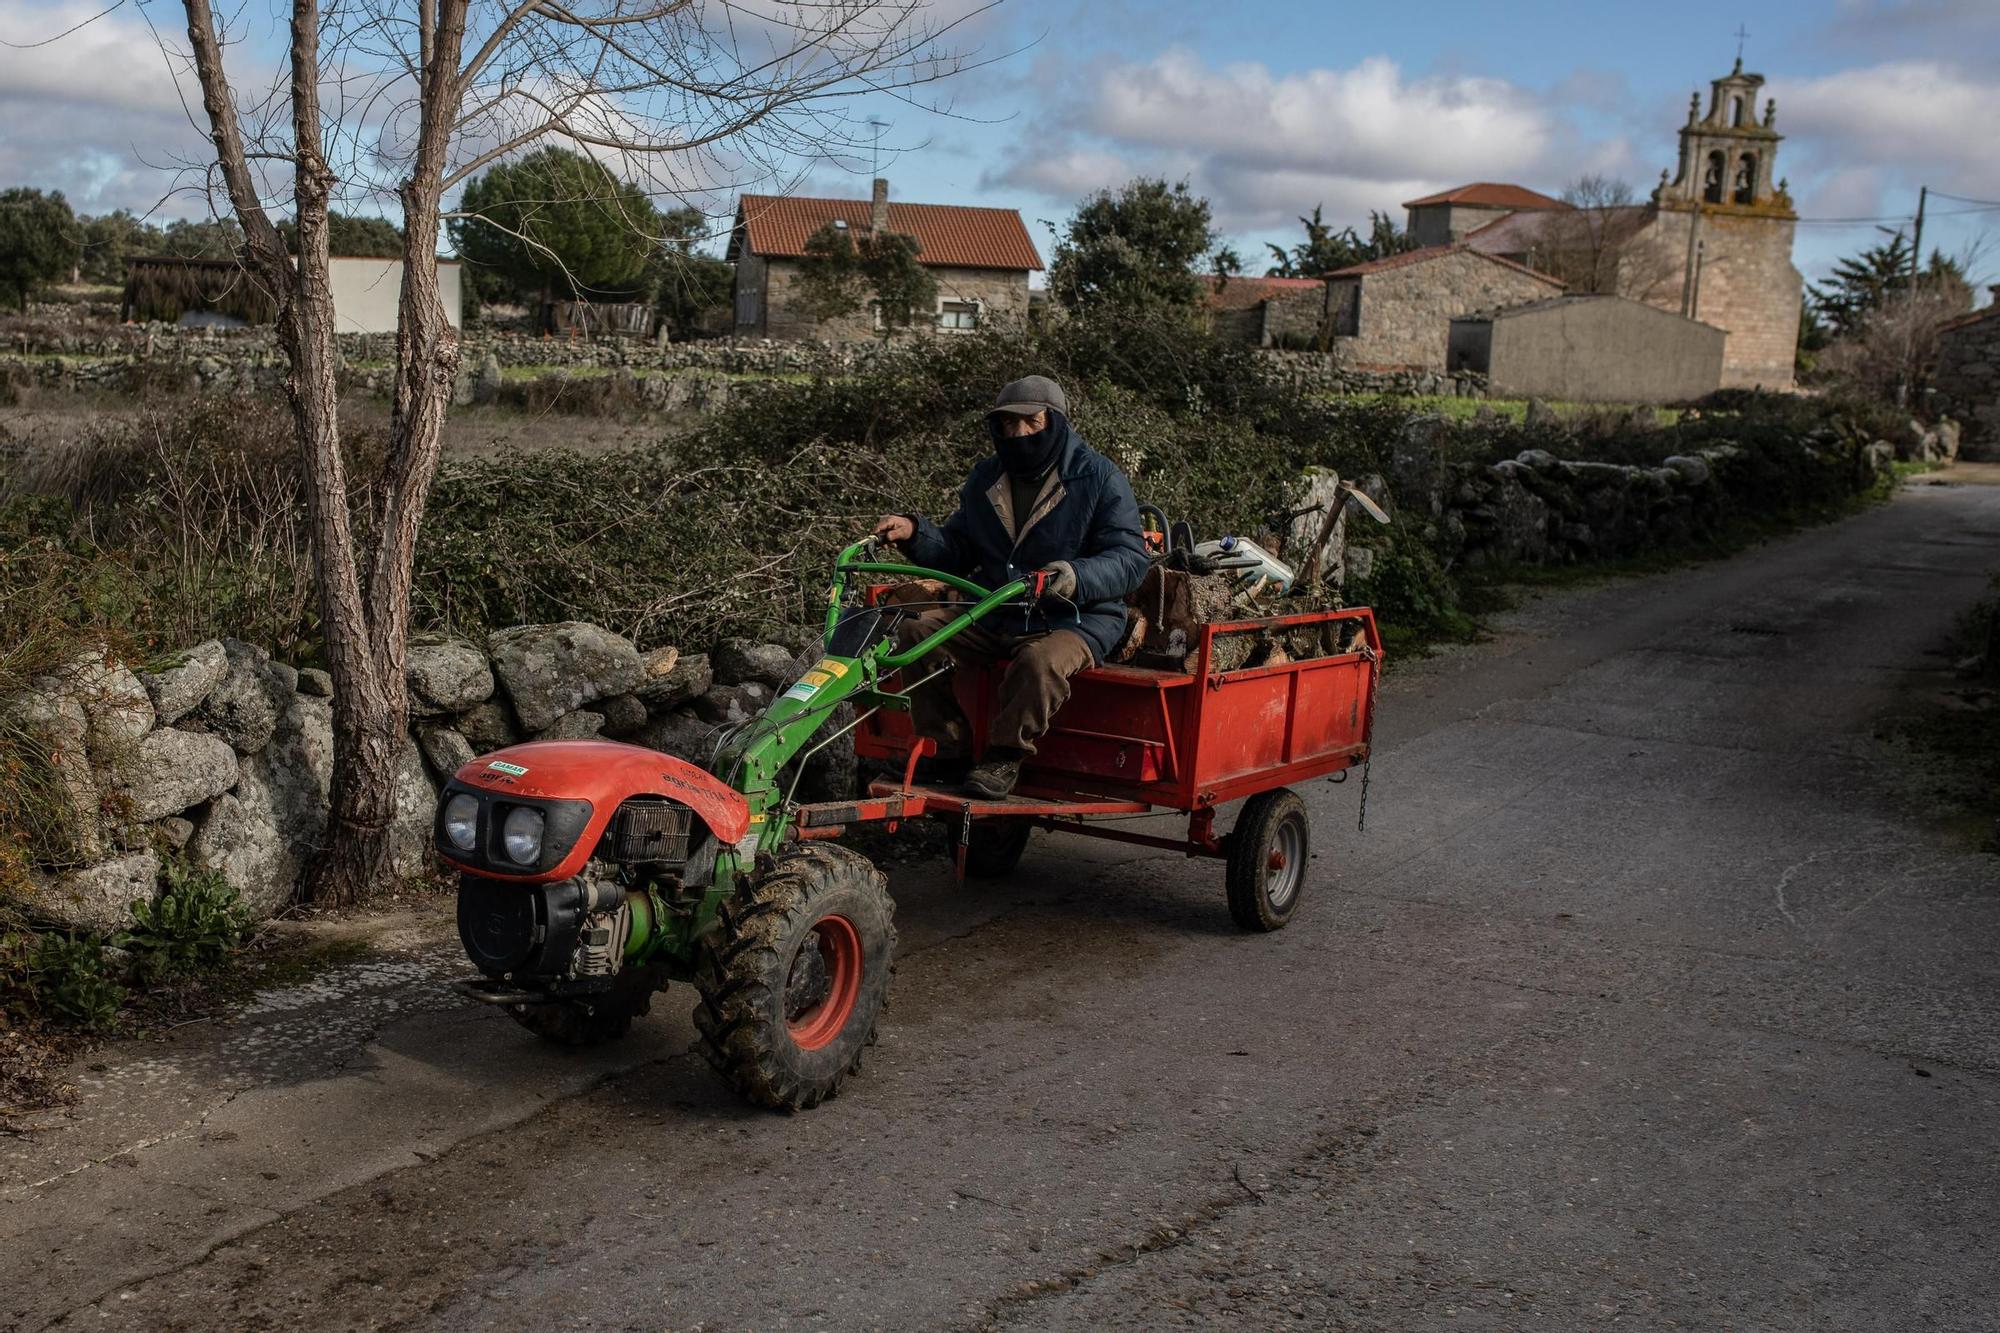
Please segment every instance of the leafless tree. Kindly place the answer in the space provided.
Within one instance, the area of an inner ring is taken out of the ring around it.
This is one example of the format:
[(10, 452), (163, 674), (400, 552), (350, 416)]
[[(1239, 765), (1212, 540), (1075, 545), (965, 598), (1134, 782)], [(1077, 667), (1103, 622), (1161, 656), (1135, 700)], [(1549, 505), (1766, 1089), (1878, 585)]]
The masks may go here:
[(1619, 291), (1619, 261), (1636, 226), (1632, 216), (1639, 212), (1631, 186), (1625, 181), (1592, 174), (1573, 181), (1561, 194), (1562, 209), (1549, 214), (1538, 253), (1538, 266), (1563, 280), (1573, 292), (1612, 293)]
[[(245, 268), (275, 296), (279, 339), (289, 359), (288, 395), (305, 485), (328, 664), (334, 681), (335, 758), (328, 844), (307, 875), (308, 897), (345, 902), (390, 877), (390, 827), (407, 711), (404, 677), (413, 555), (460, 357), (441, 299), (435, 258), (446, 201), (468, 176), (509, 155), (551, 141), (583, 151), (658, 192), (682, 194), (797, 173), (803, 164), (866, 144), (866, 126), (851, 126), (845, 108), (861, 93), (907, 98), (966, 67), (967, 57), (945, 47), (950, 34), (988, 6), (975, 0), (945, 12), (919, 0), (292, 0), (279, 67), (257, 49), (257, 5), (218, 16), (208, 0), (185, 0), (187, 47), (162, 42), (200, 87), (200, 121), (215, 150), (200, 170), (245, 230)], [(340, 440), (327, 218), (331, 203), (394, 197), (406, 234), (387, 457), (365, 522), (356, 522)], [(288, 204), (296, 226), (296, 256), (289, 253), (272, 217)]]
[(1854, 332), (1833, 342), (1817, 355), (1812, 378), (1823, 383), (1841, 384), (1899, 408), (1921, 404), (1936, 370), (1944, 325), (1968, 313), (1973, 307), (1972, 287), (1962, 275), (1978, 271), (1991, 240), (1984, 233), (1966, 244), (1957, 254), (1888, 295), (1878, 305), (1864, 314)]

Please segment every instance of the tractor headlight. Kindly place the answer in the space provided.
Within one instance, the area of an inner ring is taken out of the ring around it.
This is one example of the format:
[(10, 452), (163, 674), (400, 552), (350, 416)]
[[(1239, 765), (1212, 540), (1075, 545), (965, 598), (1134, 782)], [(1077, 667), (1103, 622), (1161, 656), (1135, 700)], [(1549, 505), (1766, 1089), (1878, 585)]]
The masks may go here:
[(503, 826), (503, 841), (508, 856), (519, 865), (532, 865), (537, 861), (542, 850), (545, 816), (540, 809), (528, 807), (516, 807), (507, 814)]
[(475, 849), (477, 836), (478, 798), (466, 793), (460, 793), (451, 797), (445, 806), (443, 823), (446, 836), (451, 845), (461, 851), (470, 853)]

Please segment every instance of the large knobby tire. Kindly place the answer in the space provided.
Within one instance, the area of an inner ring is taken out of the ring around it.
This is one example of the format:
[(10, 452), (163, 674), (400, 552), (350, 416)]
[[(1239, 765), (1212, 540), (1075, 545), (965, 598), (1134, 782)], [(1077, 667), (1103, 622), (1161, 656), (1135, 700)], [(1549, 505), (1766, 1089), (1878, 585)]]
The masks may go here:
[(573, 1048), (589, 1047), (627, 1035), (635, 1019), (649, 1013), (653, 996), (668, 986), (664, 969), (658, 964), (622, 967), (610, 991), (597, 995), (570, 998), (549, 1003), (507, 1006), (508, 1012), (519, 1024), (552, 1043)]
[(983, 879), (1005, 878), (1014, 872), (1027, 847), (1033, 828), (1029, 820), (1018, 818), (986, 818), (972, 822), (967, 839), (965, 871), (968, 877)]
[(1228, 906), (1234, 921), (1243, 929), (1262, 932), (1276, 931), (1286, 925), (1297, 910), (1303, 891), (1310, 854), (1310, 822), (1303, 800), (1290, 788), (1279, 788), (1247, 799), (1230, 836), (1226, 875)]
[(809, 1109), (836, 1093), (845, 1075), (858, 1069), (886, 1005), (896, 940), (892, 903), (883, 877), (864, 856), (836, 845), (809, 845), (788, 853), (746, 893), (722, 908), (720, 928), (702, 944), (696, 976), (702, 1002), (693, 1012), (704, 1055), (721, 1076), (751, 1103), (787, 1110)]

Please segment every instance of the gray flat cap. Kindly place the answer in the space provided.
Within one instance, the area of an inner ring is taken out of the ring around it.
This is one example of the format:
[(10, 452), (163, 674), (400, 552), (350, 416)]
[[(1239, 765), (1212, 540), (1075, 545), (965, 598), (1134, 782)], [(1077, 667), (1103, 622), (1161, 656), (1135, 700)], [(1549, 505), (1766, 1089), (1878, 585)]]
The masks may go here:
[(988, 415), (1003, 413), (1026, 417), (1045, 410), (1053, 410), (1067, 415), (1068, 407), (1065, 393), (1057, 383), (1047, 377), (1036, 375), (1013, 381), (1001, 389)]

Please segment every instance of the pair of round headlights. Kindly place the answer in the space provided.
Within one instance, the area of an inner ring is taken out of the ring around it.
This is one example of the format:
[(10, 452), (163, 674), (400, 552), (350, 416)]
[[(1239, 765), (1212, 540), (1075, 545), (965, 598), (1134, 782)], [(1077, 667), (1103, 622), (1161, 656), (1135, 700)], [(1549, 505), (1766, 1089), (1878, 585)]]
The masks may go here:
[[(502, 840), (507, 856), (519, 865), (533, 865), (541, 855), (545, 823), (544, 811), (531, 807), (517, 806), (508, 811), (502, 826)], [(477, 846), (479, 802), (475, 796), (462, 792), (453, 796), (445, 805), (443, 825), (446, 837), (452, 846), (470, 854)]]

